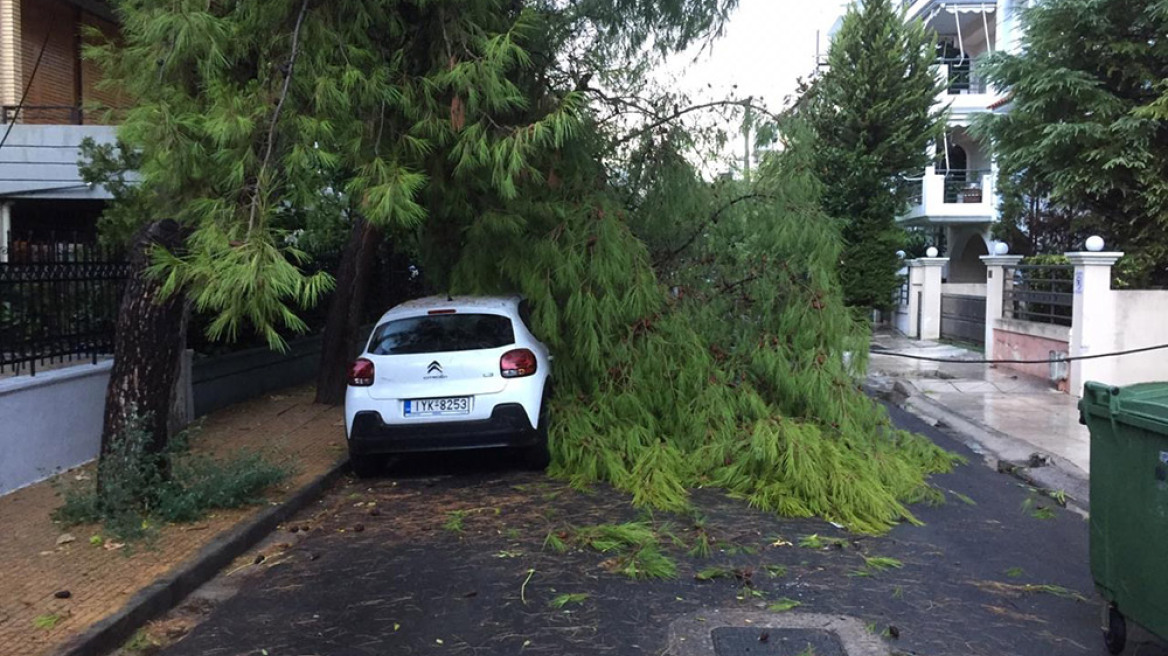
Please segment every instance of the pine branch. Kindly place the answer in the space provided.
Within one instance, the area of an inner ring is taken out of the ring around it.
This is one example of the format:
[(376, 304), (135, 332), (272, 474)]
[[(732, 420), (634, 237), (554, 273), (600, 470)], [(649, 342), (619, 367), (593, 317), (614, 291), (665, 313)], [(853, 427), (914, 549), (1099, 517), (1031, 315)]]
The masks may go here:
[(735, 106), (760, 112), (777, 121), (779, 117), (763, 106), (757, 105), (749, 100), (722, 100), (694, 105), (684, 108), (679, 108), (672, 112), (659, 118), (643, 128), (634, 131), (615, 141), (614, 146), (619, 146), (640, 136), (690, 113), (720, 107)]
[(746, 284), (761, 279), (764, 273), (760, 272), (745, 277), (734, 282), (723, 282), (721, 291), (724, 293), (729, 293)]
[(688, 248), (712, 225), (716, 225), (722, 213), (741, 202), (757, 199), (768, 200), (774, 198), (768, 194), (750, 193), (733, 199), (719, 208), (704, 221), (698, 227), (680, 246), (665, 255), (653, 264), (654, 268), (658, 268), (668, 263)]
[(269, 165), (275, 143), (275, 133), (282, 110), (287, 97), (295, 65), (299, 52), (299, 39), (301, 27), (308, 8), (308, 0), (303, 0), (294, 29), (291, 53), (280, 96), (278, 101), (268, 130), (266, 151), (256, 181), (256, 187), (249, 212), (248, 235), (254, 228), (264, 176)]

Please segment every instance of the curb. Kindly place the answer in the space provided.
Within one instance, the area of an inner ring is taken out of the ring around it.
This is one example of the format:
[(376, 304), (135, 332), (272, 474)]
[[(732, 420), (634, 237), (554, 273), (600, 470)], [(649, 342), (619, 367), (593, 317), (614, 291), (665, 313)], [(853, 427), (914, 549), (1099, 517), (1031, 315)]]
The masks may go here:
[[(1031, 486), (1051, 491), (1063, 489), (1083, 512), (1089, 512), (1089, 478), (1070, 462), (1054, 454), (1044, 454), (1050, 461), (1050, 467), (1031, 467), (1026, 463), (1002, 457), (1000, 452), (986, 441), (994, 441), (1015, 444), (1023, 441), (958, 412), (923, 394), (910, 381), (898, 380), (893, 387), (893, 391), (906, 397), (900, 405), (912, 413), (927, 419), (940, 419), (970, 448), (990, 461), (990, 465), (1002, 473), (1008, 474)], [(1028, 449), (1039, 450), (1027, 444)]]
[(141, 626), (175, 607), (204, 583), (213, 578), (220, 570), (272, 532), (282, 522), (308, 505), (322, 494), (325, 488), (337, 480), (349, 464), (345, 458), (299, 489), (277, 505), (267, 508), (248, 521), (215, 538), (192, 557), (138, 592), (116, 613), (93, 625), (79, 636), (68, 642), (59, 653), (63, 656), (100, 656), (122, 645)]

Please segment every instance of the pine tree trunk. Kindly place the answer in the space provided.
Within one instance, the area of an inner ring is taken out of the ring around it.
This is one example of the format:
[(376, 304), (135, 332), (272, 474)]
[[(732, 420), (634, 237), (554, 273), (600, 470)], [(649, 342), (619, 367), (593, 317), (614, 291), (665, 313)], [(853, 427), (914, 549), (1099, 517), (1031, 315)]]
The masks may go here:
[(320, 365), (317, 382), (316, 403), (339, 405), (344, 399), (347, 366), (356, 344), (362, 336), (357, 334), (362, 322), (365, 300), (378, 246), (381, 238), (381, 230), (362, 218), (358, 218), (354, 225), (349, 241), (342, 255), (336, 278), (336, 287), (331, 299), (329, 313), (324, 332)]
[(181, 292), (159, 302), (160, 282), (147, 275), (153, 244), (174, 251), (182, 246), (185, 230), (174, 220), (154, 221), (139, 231), (135, 238), (130, 255), (130, 274), (121, 300), (116, 328), (114, 362), (107, 389), (102, 437), (102, 455), (107, 452), (114, 438), (122, 433), (131, 414), (146, 418), (145, 425), (152, 437), (150, 449), (155, 452), (162, 450), (169, 440), (168, 422), (180, 369), (180, 359), (186, 344), (189, 305)]

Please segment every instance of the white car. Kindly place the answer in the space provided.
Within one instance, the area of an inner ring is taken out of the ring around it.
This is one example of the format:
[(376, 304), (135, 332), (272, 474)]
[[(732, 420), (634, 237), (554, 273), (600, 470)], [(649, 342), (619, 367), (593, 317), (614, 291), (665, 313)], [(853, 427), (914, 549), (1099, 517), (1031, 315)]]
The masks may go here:
[(544, 469), (549, 461), (546, 402), (550, 391), (551, 358), (546, 347), (528, 329), (528, 305), (519, 297), (443, 297), (416, 299), (392, 308), (377, 321), (363, 353), (350, 365), (345, 403), (346, 431), (351, 467), (360, 476), (374, 475), (387, 454), (506, 447), (520, 449), (528, 467)]

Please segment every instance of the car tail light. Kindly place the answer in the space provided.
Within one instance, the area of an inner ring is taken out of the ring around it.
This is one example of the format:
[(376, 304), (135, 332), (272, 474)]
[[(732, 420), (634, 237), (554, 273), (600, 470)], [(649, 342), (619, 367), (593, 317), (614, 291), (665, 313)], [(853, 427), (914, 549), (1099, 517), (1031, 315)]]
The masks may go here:
[(506, 352), (501, 358), (500, 365), (501, 374), (503, 378), (512, 378), (528, 376), (536, 373), (537, 367), (537, 362), (535, 354), (530, 349), (517, 349)]
[(371, 386), (374, 381), (374, 374), (375, 370), (374, 365), (370, 360), (361, 358), (350, 364), (348, 372), (348, 385), (360, 387), (363, 386)]

